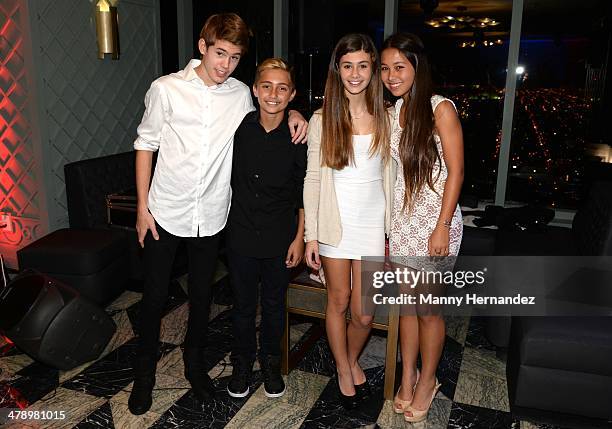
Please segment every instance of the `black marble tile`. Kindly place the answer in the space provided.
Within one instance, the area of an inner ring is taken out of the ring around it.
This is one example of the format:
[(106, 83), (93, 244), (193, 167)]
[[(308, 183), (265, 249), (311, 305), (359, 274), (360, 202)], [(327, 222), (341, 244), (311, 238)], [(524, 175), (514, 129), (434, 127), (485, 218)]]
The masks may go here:
[(83, 392), (98, 397), (110, 398), (127, 386), (133, 379), (134, 374), (132, 367), (132, 363), (136, 354), (137, 344), (137, 339), (133, 338), (110, 353), (102, 359), (97, 361), (80, 373), (71, 379), (63, 383), (62, 387)]
[(520, 422), (512, 418), (510, 413), (463, 404), (453, 403), (451, 409), (448, 426), (448, 429), (520, 429)]
[(17, 372), (18, 378), (11, 380), (6, 383), (9, 388), (9, 392), (20, 399), (18, 401), (23, 400), (26, 406), (35, 402), (54, 390), (59, 386), (59, 370), (47, 366), (37, 362), (35, 362)]
[(383, 394), (384, 374), (384, 367), (376, 367), (365, 371), (372, 393), (369, 397), (365, 398), (358, 408), (353, 410), (347, 410), (342, 407), (339, 398), (339, 391), (335, 377), (331, 379), (306, 417), (301, 427), (304, 428), (360, 428), (364, 426), (371, 426), (375, 424), (384, 402)]
[(324, 335), (318, 340), (311, 349), (298, 364), (297, 369), (308, 372), (332, 377), (336, 372), (335, 362), (326, 336)]
[(486, 336), (486, 317), (473, 316), (470, 320), (466, 337), (465, 346), (467, 346), (478, 349), (484, 349), (494, 351), (498, 350), (494, 345), (490, 343)]
[(151, 428), (159, 429), (164, 428), (184, 428), (188, 429), (193, 428), (223, 428), (234, 416), (258, 388), (262, 382), (261, 371), (255, 371), (252, 376), (249, 395), (244, 398), (233, 398), (229, 396), (226, 390), (230, 377), (225, 377), (214, 380), (216, 391), (216, 397), (214, 401), (205, 403), (201, 403), (189, 392), (182, 397), (159, 418)]
[(447, 336), (445, 342), (443, 352), (437, 370), (437, 376), (441, 385), (440, 391), (448, 398), (452, 400), (454, 396), (461, 365), (463, 353), (463, 346), (451, 337)]
[(114, 429), (115, 427), (113, 421), (112, 412), (111, 407), (109, 402), (107, 402), (91, 413), (74, 427), (76, 429)]
[[(133, 369), (133, 364), (137, 349), (137, 338), (133, 338), (103, 358), (97, 361), (76, 376), (62, 384), (62, 387), (83, 392), (98, 397), (110, 398), (123, 389), (133, 381), (134, 372)], [(161, 356), (169, 353), (178, 346), (171, 344), (160, 342), (158, 352), (158, 361)]]

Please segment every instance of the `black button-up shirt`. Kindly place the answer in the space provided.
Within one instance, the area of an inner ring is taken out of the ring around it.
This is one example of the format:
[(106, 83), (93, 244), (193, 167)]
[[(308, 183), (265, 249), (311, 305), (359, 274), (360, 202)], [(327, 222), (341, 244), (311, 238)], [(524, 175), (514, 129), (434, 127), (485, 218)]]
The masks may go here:
[(296, 210), (303, 207), (302, 193), (306, 167), (306, 156), (307, 144), (294, 144), (291, 140), (286, 114), (279, 126), (267, 133), (259, 121), (259, 111), (248, 113), (235, 133), (232, 173), (232, 199), (226, 237), (228, 247), (241, 255), (265, 258), (285, 255), (291, 242), (295, 239), (297, 224)]

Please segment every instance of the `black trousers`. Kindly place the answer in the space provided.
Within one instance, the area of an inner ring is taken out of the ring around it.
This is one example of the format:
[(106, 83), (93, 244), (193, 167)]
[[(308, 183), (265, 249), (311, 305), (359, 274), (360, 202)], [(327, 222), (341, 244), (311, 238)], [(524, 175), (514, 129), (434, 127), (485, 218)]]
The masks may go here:
[(184, 343), (184, 359), (187, 372), (198, 370), (203, 357), (202, 351), (205, 345), (211, 298), (211, 284), (216, 264), (219, 240), (219, 234), (207, 237), (179, 237), (171, 234), (156, 224), (159, 240), (154, 240), (151, 234), (147, 233), (144, 244), (144, 287), (140, 310), (140, 332), (138, 358), (148, 361), (156, 361), (158, 349), (162, 312), (166, 303), (172, 267), (177, 248), (182, 241), (186, 244), (189, 262), (188, 281), (189, 311), (188, 326)]
[(232, 311), (233, 333), (232, 359), (242, 359), (250, 362), (254, 361), (257, 353), (256, 330), (256, 313), (258, 298), (258, 284), (261, 279), (261, 301), (262, 315), (260, 327), (260, 356), (280, 356), (280, 343), (285, 327), (285, 296), (289, 281), (290, 271), (286, 268), (284, 255), (272, 258), (259, 258), (244, 256), (228, 249), (229, 272), (234, 298), (234, 306)]

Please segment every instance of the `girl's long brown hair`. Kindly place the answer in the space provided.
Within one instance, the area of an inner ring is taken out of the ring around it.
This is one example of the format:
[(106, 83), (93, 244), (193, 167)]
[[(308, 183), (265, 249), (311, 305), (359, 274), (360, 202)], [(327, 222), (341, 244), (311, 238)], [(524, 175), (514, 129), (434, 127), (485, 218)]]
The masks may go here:
[(435, 120), (431, 104), (431, 98), (433, 94), (433, 87), (429, 62), (425, 53), (424, 45), (418, 36), (408, 33), (396, 33), (387, 38), (383, 44), (382, 50), (389, 48), (394, 48), (404, 55), (415, 69), (415, 75), (413, 84), (408, 95), (404, 100), (405, 115), (399, 119), (403, 129), (399, 144), (399, 155), (403, 168), (406, 192), (403, 207), (411, 210), (414, 196), (426, 185), (435, 191), (433, 184), (437, 179), (432, 177), (433, 170), (436, 162), (442, 163), (434, 139)]
[(374, 135), (370, 149), (370, 155), (380, 152), (386, 162), (388, 151), (388, 120), (386, 110), (384, 106), (382, 81), (380, 75), (380, 61), (378, 53), (371, 38), (363, 34), (347, 34), (339, 40), (332, 54), (329, 65), (322, 111), (321, 160), (322, 165), (339, 170), (350, 164), (354, 163), (354, 154), (352, 144), (352, 128), (348, 101), (339, 71), (341, 57), (348, 53), (363, 51), (370, 54), (372, 71), (371, 80), (366, 90), (366, 106), (368, 111), (374, 118)]

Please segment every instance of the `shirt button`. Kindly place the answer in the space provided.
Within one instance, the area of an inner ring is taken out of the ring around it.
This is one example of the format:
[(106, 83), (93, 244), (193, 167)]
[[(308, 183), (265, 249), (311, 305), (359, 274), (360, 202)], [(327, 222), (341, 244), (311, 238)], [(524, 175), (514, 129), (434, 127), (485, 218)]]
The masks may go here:
[(257, 192), (255, 195), (256, 198), (259, 198), (259, 194)]
[(256, 179), (259, 179), (259, 175), (258, 174), (254, 174), (254, 176), (252, 176)]

